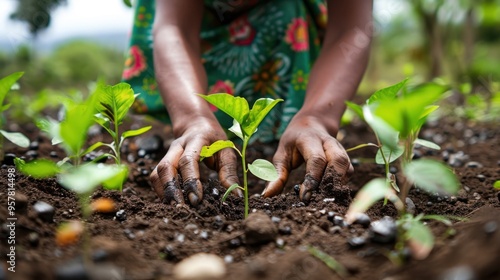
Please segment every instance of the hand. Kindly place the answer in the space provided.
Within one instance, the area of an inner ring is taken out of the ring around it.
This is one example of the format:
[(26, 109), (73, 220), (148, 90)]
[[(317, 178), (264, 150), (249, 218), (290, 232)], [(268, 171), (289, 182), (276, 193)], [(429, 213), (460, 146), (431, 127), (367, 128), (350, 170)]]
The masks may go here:
[(270, 182), (262, 194), (265, 198), (281, 193), (287, 181), (289, 173), (304, 162), (306, 163), (306, 173), (304, 181), (300, 186), (299, 198), (306, 203), (310, 200), (312, 192), (317, 189), (325, 173), (335, 173), (332, 178), (339, 178), (344, 184), (353, 172), (353, 169), (346, 151), (333, 135), (338, 131), (334, 128), (330, 128), (330, 134), (327, 128), (322, 122), (324, 118), (309, 116), (302, 116), (296, 115), (292, 120), (281, 138), (277, 151), (272, 161), (280, 174), (278, 180)]
[[(181, 130), (178, 137), (171, 144), (168, 152), (153, 171), (150, 178), (154, 188), (159, 197), (166, 203), (170, 203), (175, 202), (179, 204), (184, 204), (183, 194), (178, 176), (179, 172), (182, 179), (182, 187), (186, 193), (191, 205), (196, 206), (200, 203), (203, 197), (203, 188), (200, 181), (199, 164), (200, 152), (203, 146), (209, 145), (218, 140), (226, 139), (226, 135), (215, 119), (215, 121), (202, 119), (203, 120), (187, 120), (186, 128)], [(229, 149), (224, 149), (213, 156), (204, 160), (205, 164), (219, 173), (219, 179), (222, 185), (227, 188), (238, 181), (236, 169), (236, 156), (233, 150)], [(242, 196), (241, 190), (238, 194)]]

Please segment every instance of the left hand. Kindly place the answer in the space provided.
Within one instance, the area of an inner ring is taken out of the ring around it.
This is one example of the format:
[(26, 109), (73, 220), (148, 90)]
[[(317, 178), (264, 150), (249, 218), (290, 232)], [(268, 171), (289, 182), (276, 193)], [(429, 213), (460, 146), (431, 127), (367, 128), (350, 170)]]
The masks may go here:
[(290, 123), (282, 136), (276, 153), (273, 158), (273, 162), (278, 171), (279, 177), (276, 181), (270, 182), (261, 195), (268, 197), (281, 193), (287, 181), (289, 173), (294, 169), (298, 167), (304, 162), (306, 163), (306, 173), (304, 181), (300, 186), (300, 192), (299, 196), (302, 201), (307, 202), (311, 199), (312, 192), (318, 188), (325, 172), (334, 172), (333, 177), (340, 179), (344, 184), (354, 171), (348, 156), (343, 147), (334, 136), (337, 132), (337, 129), (324, 124), (326, 118), (319, 116), (313, 116), (309, 115), (303, 116), (297, 114)]

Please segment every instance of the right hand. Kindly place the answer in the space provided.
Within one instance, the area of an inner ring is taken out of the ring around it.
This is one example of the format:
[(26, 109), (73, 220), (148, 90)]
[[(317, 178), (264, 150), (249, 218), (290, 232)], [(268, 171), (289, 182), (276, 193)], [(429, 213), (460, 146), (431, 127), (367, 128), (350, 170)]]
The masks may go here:
[[(196, 206), (200, 203), (203, 197), (203, 189), (200, 179), (199, 165), (200, 153), (203, 146), (207, 146), (218, 140), (225, 140), (227, 137), (217, 120), (203, 119), (195, 120), (186, 120), (186, 127), (176, 133), (176, 138), (171, 144), (166, 154), (153, 171), (150, 177), (154, 189), (163, 202), (168, 203), (176, 202), (178, 204), (184, 204), (184, 199), (181, 185), (191, 205)], [(238, 182), (236, 164), (237, 160), (236, 155), (232, 149), (223, 149), (210, 158), (206, 158), (204, 162), (208, 167), (218, 172), (221, 185), (227, 188)], [(182, 185), (179, 181), (178, 174), (180, 174), (182, 179)], [(242, 192), (238, 189), (237, 194), (242, 196)]]

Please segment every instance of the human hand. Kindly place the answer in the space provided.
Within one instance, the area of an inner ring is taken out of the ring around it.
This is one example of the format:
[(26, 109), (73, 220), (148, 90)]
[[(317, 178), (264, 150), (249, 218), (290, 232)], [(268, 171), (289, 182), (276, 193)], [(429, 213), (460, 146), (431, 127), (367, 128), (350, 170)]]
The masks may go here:
[(304, 162), (306, 163), (306, 173), (304, 181), (300, 186), (299, 198), (306, 203), (310, 200), (313, 191), (318, 188), (321, 181), (325, 174), (329, 172), (336, 173), (332, 178), (339, 178), (344, 184), (353, 172), (353, 169), (346, 151), (333, 135), (338, 131), (334, 128), (329, 129), (323, 123), (322, 119), (318, 117), (296, 115), (290, 123), (282, 136), (276, 153), (273, 159), (273, 162), (279, 173), (279, 178), (275, 181), (269, 183), (262, 194), (265, 198), (281, 193), (287, 181), (289, 173)]
[[(203, 146), (209, 145), (218, 140), (226, 139), (226, 135), (218, 123), (208, 120), (203, 119), (201, 120), (189, 121), (189, 125), (178, 133), (179, 136), (172, 142), (167, 153), (153, 171), (150, 177), (154, 189), (160, 198), (166, 203), (170, 203), (175, 202), (179, 204), (184, 204), (184, 197), (178, 177), (180, 173), (182, 180), (182, 187), (187, 194), (188, 199), (191, 205), (196, 206), (200, 203), (203, 197), (203, 189), (200, 179), (199, 166), (200, 152)], [(218, 172), (221, 185), (227, 188), (238, 181), (236, 169), (236, 154), (230, 149), (225, 149), (220, 151), (212, 157), (204, 159), (204, 162), (208, 167)], [(242, 196), (241, 190), (237, 189), (236, 194)]]

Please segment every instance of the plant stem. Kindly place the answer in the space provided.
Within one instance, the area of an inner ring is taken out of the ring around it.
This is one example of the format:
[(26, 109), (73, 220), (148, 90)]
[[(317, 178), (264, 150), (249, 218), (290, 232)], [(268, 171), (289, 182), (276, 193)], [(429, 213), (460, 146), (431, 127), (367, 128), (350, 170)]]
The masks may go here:
[(379, 145), (372, 143), (364, 143), (366, 144), (361, 144), (351, 148), (347, 149), (346, 148), (346, 152), (350, 152), (361, 148), (368, 147), (375, 147), (379, 148)]
[(4, 152), (3, 148), (4, 138), (3, 136), (0, 136), (0, 162), (3, 162), (4, 158)]
[(248, 170), (246, 164), (246, 149), (249, 141), (249, 137), (245, 137), (242, 148), (241, 155), (242, 160), (243, 178), (244, 198), (244, 218), (246, 219), (248, 216), (249, 210), (248, 193), (247, 178), (247, 174)]
[(118, 165), (121, 163), (120, 153), (120, 149), (119, 132), (118, 125), (115, 121), (114, 123), (115, 129), (115, 135), (114, 144), (115, 148), (116, 162)]

